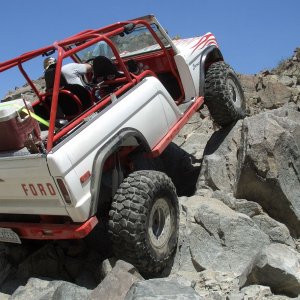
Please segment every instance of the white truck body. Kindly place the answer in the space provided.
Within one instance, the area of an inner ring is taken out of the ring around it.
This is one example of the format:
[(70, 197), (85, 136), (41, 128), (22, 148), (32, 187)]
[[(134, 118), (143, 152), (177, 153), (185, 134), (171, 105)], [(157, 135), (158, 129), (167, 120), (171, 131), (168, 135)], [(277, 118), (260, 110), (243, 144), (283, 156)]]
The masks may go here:
[[(152, 149), (157, 144), (182, 115), (170, 95), (156, 78), (147, 77), (128, 94), (115, 100), (105, 111), (95, 116), (79, 130), (45, 156), (33, 154), (24, 156), (1, 157), (0, 172), (0, 197), (1, 213), (67, 215), (75, 222), (84, 222), (89, 216), (91, 197), (91, 180), (81, 185), (79, 177), (88, 171), (92, 172), (94, 162), (100, 148), (113, 136), (123, 128), (134, 128), (143, 134)], [(72, 203), (68, 205), (64, 203), (55, 182), (55, 178), (63, 178), (69, 190)]]
[[(125, 93), (116, 97), (112, 96), (111, 104), (99, 112), (95, 112), (88, 117), (84, 124), (73, 130), (60, 142), (55, 144), (50, 152), (33, 154), (21, 150), (17, 152), (0, 152), (0, 214), (68, 216), (74, 223), (83, 223), (93, 215), (93, 206), (99, 192), (99, 185), (103, 156), (103, 150), (113, 137), (117, 139), (120, 132), (133, 130), (143, 137), (150, 149), (154, 149), (168, 134), (174, 128), (181, 122), (181, 127), (191, 117), (193, 112), (202, 104), (203, 92), (204, 61), (209, 53), (215, 52), (222, 58), (217, 48), (216, 39), (209, 33), (201, 37), (171, 41), (167, 36), (174, 51), (174, 60), (184, 92), (183, 104), (188, 103), (187, 107), (191, 106), (198, 100), (197, 107), (186, 115), (187, 109), (181, 111), (168, 91), (157, 77), (151, 76), (146, 77)], [(57, 179), (62, 179), (70, 197), (69, 201), (65, 200)], [(126, 146), (136, 146), (137, 138), (129, 138), (125, 140)], [(155, 23), (160, 27), (159, 23), (154, 19)], [(121, 140), (119, 147), (123, 145)], [(163, 34), (167, 34), (162, 30)]]

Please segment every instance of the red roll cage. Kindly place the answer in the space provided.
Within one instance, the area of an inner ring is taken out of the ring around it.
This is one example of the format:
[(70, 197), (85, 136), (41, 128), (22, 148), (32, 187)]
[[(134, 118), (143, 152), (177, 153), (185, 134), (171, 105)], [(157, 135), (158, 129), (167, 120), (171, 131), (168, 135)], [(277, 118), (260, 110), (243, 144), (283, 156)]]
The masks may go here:
[[(23, 67), (24, 63), (40, 55), (47, 56), (57, 51), (57, 64), (52, 95), (49, 126), (47, 144), (47, 152), (51, 151), (56, 142), (71, 130), (83, 122), (83, 120), (95, 112), (99, 111), (111, 101), (111, 96), (106, 97), (103, 101), (96, 103), (95, 101), (90, 108), (82, 113), (61, 129), (57, 130), (55, 126), (58, 104), (58, 99), (60, 91), (60, 84), (61, 70), (63, 59), (69, 57), (76, 62), (80, 61), (76, 53), (98, 42), (103, 41), (108, 44), (113, 52), (116, 61), (119, 67), (124, 74), (124, 84), (115, 93), (116, 97), (129, 89), (147, 76), (157, 76), (150, 70), (144, 71), (138, 75), (131, 74), (126, 67), (124, 62), (114, 44), (109, 38), (123, 33), (126, 29), (126, 25), (145, 26), (149, 31), (159, 46), (169, 66), (170, 71), (177, 80), (181, 91), (181, 97), (177, 100), (178, 104), (183, 98), (183, 88), (177, 72), (173, 56), (176, 52), (176, 48), (172, 48), (173, 44), (167, 35), (165, 37), (170, 43), (168, 50), (151, 26), (151, 24), (157, 22), (153, 16), (147, 16), (142, 18), (118, 23), (98, 29), (92, 30), (86, 30), (60, 41), (55, 42), (49, 46), (25, 53), (13, 59), (0, 63), (0, 73), (14, 67), (17, 67), (39, 99), (33, 103), (33, 106), (44, 101), (47, 94), (46, 92), (40, 92), (29, 77)], [(73, 49), (71, 45), (75, 46)]]

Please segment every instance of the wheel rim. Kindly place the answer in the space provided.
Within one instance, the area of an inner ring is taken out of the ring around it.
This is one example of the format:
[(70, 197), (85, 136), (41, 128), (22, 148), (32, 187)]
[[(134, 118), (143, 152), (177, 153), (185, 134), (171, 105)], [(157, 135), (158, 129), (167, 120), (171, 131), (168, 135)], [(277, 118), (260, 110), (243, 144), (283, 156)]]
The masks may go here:
[(227, 84), (229, 89), (230, 97), (231, 98), (233, 103), (236, 108), (240, 108), (242, 104), (241, 96), (240, 91), (236, 84), (234, 80), (230, 78), (228, 78)]
[(151, 210), (149, 219), (148, 234), (152, 245), (157, 248), (162, 248), (169, 240), (171, 233), (172, 216), (169, 205), (166, 199), (162, 198), (158, 198), (152, 207)]

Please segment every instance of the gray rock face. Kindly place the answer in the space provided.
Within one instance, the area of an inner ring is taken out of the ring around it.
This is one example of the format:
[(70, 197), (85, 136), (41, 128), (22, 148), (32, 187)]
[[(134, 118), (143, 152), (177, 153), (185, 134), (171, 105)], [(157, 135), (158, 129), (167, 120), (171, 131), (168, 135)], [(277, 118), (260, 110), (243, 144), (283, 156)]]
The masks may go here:
[(244, 137), (243, 164), (239, 173), (240, 177), (237, 185), (236, 196), (239, 198), (245, 198), (260, 203), (270, 216), (286, 224), (291, 232), (295, 236), (300, 235), (300, 113), (295, 110), (288, 108), (283, 108), (271, 113), (263, 113), (244, 120), (243, 127)]
[(265, 285), (270, 286), (273, 291), (280, 294), (284, 294), (293, 297), (300, 295), (300, 254), (286, 245), (278, 244), (273, 243), (267, 246), (263, 249), (259, 259), (248, 278), (248, 283), (257, 283)]
[(246, 215), (235, 212), (217, 199), (194, 196), (186, 199), (181, 199), (184, 214), (186, 215), (186, 227), (182, 224), (179, 249), (176, 255), (174, 271), (191, 271), (195, 270), (198, 272), (205, 270), (210, 270), (233, 273), (238, 277), (241, 285), (245, 283), (247, 276), (251, 269), (261, 248), (270, 243), (267, 235), (261, 231), (253, 221)]

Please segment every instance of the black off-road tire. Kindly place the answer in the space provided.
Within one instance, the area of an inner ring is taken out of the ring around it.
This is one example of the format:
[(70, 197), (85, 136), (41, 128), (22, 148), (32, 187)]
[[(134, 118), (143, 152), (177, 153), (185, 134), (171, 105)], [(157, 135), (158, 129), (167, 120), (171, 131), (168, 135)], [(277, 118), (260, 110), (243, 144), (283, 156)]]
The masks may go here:
[(205, 103), (209, 110), (212, 117), (217, 124), (221, 126), (226, 126), (237, 120), (245, 117), (245, 99), (242, 87), (233, 69), (227, 64), (222, 61), (211, 64), (207, 70), (205, 82)]
[(163, 270), (167, 263), (172, 257), (177, 244), (178, 237), (179, 215), (178, 199), (176, 193), (175, 188), (171, 180), (166, 174), (156, 171), (149, 170), (145, 171), (137, 171), (130, 174), (122, 183), (116, 193), (109, 214), (109, 233), (111, 238), (113, 251), (117, 258), (122, 259), (134, 265), (138, 269), (140, 273), (146, 277), (156, 275)]

